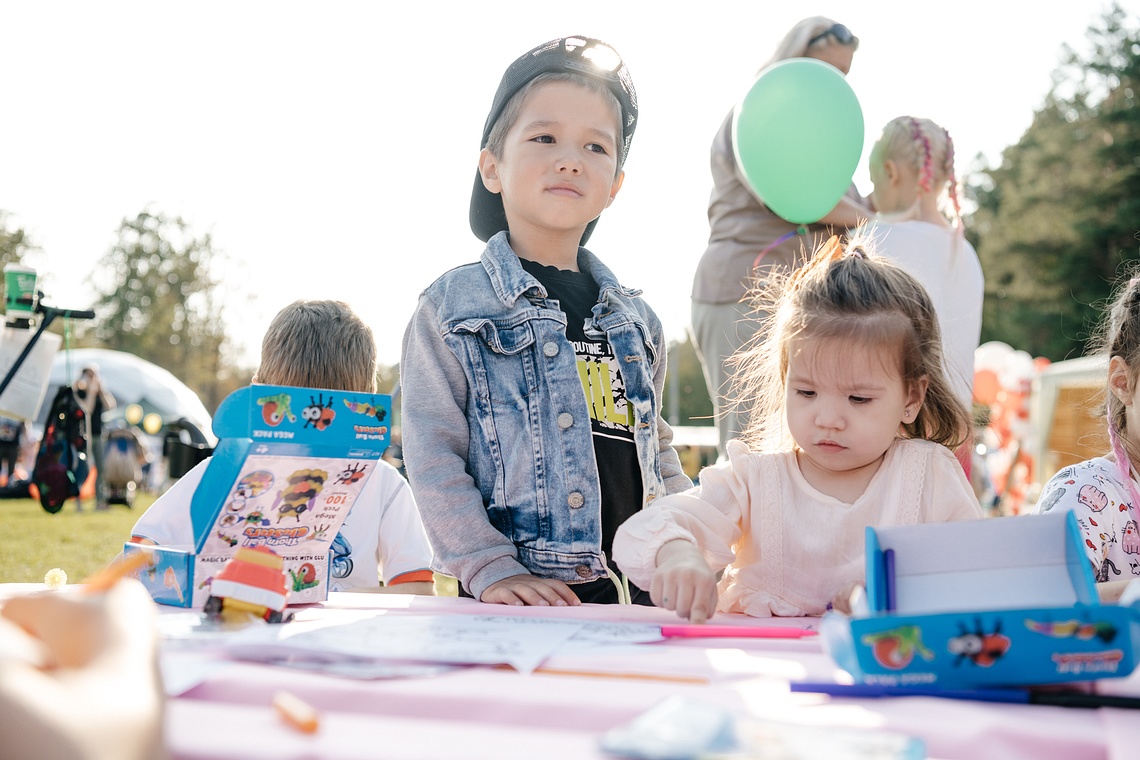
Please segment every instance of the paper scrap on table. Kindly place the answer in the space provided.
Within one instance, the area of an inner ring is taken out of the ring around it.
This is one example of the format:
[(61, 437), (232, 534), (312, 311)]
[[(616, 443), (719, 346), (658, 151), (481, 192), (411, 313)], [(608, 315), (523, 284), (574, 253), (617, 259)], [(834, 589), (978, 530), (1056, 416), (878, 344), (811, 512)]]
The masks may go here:
[(564, 643), (587, 625), (580, 622), (521, 617), (452, 615), (418, 615), (400, 616), (380, 614), (346, 622), (318, 620), (252, 628), (235, 636), (225, 648), (244, 659), (256, 659), (259, 652), (266, 658), (276, 659), (287, 653), (302, 659), (307, 652), (317, 658), (338, 655), (360, 658), (465, 664), (508, 664), (521, 672), (530, 673)]

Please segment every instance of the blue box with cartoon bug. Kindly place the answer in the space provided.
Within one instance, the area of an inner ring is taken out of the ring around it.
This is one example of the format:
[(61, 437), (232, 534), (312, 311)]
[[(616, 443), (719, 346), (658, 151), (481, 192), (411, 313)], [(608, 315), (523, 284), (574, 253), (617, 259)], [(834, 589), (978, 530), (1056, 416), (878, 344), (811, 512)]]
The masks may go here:
[(1100, 603), (1074, 514), (1064, 513), (866, 529), (867, 611), (850, 617), (829, 612), (820, 623), (824, 644), (832, 658), (858, 682), (886, 686), (916, 686), (953, 689), (1050, 684), (1128, 676), (1135, 668), (1140, 647), (1140, 606)]
[(201, 608), (210, 594), (210, 580), (239, 547), (267, 547), (283, 558), (289, 589), (289, 605), (316, 602), (327, 599), (331, 563), (336, 559), (338, 531), (390, 442), (391, 401), (390, 396), (282, 386), (252, 385), (233, 392), (222, 402), (213, 418), (213, 431), (219, 440), (191, 500), (189, 510), (195, 543), (192, 547), (144, 547), (127, 542), (124, 552), (152, 551), (151, 563), (138, 575), (157, 602), (175, 606)]

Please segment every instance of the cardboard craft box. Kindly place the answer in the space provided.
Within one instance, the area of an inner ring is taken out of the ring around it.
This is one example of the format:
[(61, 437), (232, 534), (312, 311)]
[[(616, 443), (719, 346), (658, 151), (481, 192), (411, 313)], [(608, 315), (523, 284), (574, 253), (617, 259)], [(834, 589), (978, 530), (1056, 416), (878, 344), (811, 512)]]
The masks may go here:
[(289, 582), (289, 605), (326, 600), (331, 569), (344, 551), (337, 539), (342, 523), (375, 470), (389, 440), (390, 396), (282, 386), (254, 385), (237, 390), (224, 399), (213, 419), (213, 431), (219, 439), (188, 509), (195, 539), (194, 547), (145, 547), (127, 542), (123, 552), (151, 551), (153, 560), (138, 576), (158, 603), (201, 609), (210, 595), (210, 580), (239, 547), (266, 546), (282, 557)]
[(1101, 604), (1074, 514), (1064, 513), (866, 529), (868, 613), (851, 617), (828, 612), (820, 623), (824, 644), (831, 657), (858, 682), (888, 686), (925, 686), (963, 688), (1048, 684), (1127, 676), (1135, 668), (1140, 634), (1140, 609), (1134, 606)]

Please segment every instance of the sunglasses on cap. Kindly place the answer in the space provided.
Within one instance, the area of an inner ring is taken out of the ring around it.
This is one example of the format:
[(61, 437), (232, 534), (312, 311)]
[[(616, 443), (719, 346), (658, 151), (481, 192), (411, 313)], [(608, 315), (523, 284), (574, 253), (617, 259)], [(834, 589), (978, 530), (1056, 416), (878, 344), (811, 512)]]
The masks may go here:
[(617, 80), (617, 71), (624, 65), (620, 56), (611, 46), (597, 40), (578, 37), (568, 37), (561, 40), (561, 46), (564, 56), (563, 65), (567, 68), (578, 69), (604, 78)]
[(859, 41), (845, 25), (837, 23), (829, 28), (811, 38), (807, 44), (808, 48), (829, 37), (833, 37), (838, 42), (843, 45), (857, 48)]

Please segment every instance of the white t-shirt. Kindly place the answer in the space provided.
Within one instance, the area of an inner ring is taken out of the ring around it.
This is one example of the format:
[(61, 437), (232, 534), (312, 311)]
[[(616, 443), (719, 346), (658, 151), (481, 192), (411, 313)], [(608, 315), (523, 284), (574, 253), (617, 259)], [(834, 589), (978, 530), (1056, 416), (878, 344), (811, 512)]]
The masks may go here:
[(897, 263), (925, 286), (932, 300), (941, 328), (946, 372), (952, 387), (968, 408), (972, 408), (972, 389), (974, 373), (974, 353), (979, 345), (984, 291), (984, 275), (975, 249), (952, 228), (914, 220), (896, 223), (877, 222), (870, 230), (874, 240), (876, 253)]
[(697, 544), (712, 569), (725, 571), (719, 584), (718, 610), (761, 617), (821, 615), (837, 593), (852, 582), (865, 582), (865, 526), (884, 526), (982, 518), (980, 506), (956, 458), (946, 447), (924, 440), (897, 440), (888, 450), (880, 467), (861, 496), (850, 505), (818, 491), (803, 478), (794, 451), (765, 454), (752, 453), (740, 440), (727, 442), (728, 461), (701, 470), (700, 485), (687, 492), (662, 497), (620, 526), (614, 541), (614, 559), (631, 582), (641, 588), (650, 588), (658, 551), (668, 540), (683, 539)]
[[(1044, 487), (1033, 511), (1034, 515), (1066, 509), (1075, 513), (1084, 541), (1083, 545), (1097, 581), (1130, 580), (1140, 575), (1140, 534), (1135, 511), (1140, 505), (1134, 505), (1127, 484), (1115, 462), (1103, 457), (1098, 457), (1062, 469), (1053, 476)], [(1133, 485), (1140, 489), (1140, 485), (1133, 480)]]
[[(409, 572), (430, 569), (432, 554), (410, 487), (396, 469), (383, 460), (378, 460), (377, 465), (343, 523), (338, 538), (340, 545), (334, 541), (330, 591), (379, 588), (379, 577), (387, 584), (394, 578)], [(145, 538), (164, 546), (192, 547), (194, 543), (190, 514), (191, 500), (210, 460), (206, 459), (182, 477), (139, 518), (132, 531), (132, 536)]]

